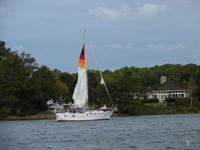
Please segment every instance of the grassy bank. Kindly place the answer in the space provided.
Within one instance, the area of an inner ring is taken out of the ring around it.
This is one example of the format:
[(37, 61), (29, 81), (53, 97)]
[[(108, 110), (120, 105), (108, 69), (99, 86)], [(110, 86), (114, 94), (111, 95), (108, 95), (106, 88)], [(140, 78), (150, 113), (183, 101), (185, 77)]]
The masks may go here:
[(51, 112), (47, 111), (43, 111), (45, 112), (40, 112), (36, 114), (32, 115), (12, 115), (4, 116), (0, 116), (0, 120), (31, 120), (46, 119), (55, 119), (55, 114)]
[(46, 119), (54, 119), (55, 117), (55, 115), (51, 114), (53, 115), (34, 115), (20, 116), (9, 116), (1, 117), (0, 119), (3, 120), (31, 120)]
[(125, 114), (136, 115), (147, 115), (172, 114), (185, 114), (200, 113), (200, 104), (199, 100), (197, 101), (193, 101), (193, 105), (191, 107), (190, 101), (187, 99), (177, 100), (176, 102), (170, 103), (165, 103), (167, 102), (161, 103), (143, 103), (143, 102), (139, 100), (135, 100), (134, 102), (127, 104), (119, 106), (119, 113)]

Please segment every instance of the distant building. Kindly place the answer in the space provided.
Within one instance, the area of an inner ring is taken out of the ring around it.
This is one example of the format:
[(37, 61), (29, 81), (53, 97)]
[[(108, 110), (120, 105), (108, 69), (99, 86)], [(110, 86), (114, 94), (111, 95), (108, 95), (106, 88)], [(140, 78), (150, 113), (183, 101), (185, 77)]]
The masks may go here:
[(175, 81), (171, 80), (167, 80), (167, 77), (165, 76), (161, 76), (160, 79), (160, 85), (156, 87), (148, 87), (148, 89), (146, 93), (137, 92), (133, 93), (129, 93), (130, 97), (131, 95), (133, 99), (140, 99), (142, 100), (147, 99), (151, 99), (156, 98), (160, 101), (158, 102), (163, 102), (167, 99), (165, 98), (185, 98), (190, 96), (190, 89), (188, 85), (184, 84), (179, 84)]
[(190, 93), (190, 91), (187, 85), (183, 84), (179, 84), (174, 81), (167, 81), (167, 78), (165, 76), (161, 76), (160, 81), (160, 86), (157, 87), (153, 89), (152, 88), (152, 92), (147, 93), (147, 97), (150, 98), (156, 98), (160, 101), (158, 102), (165, 102), (163, 101), (167, 98), (182, 98), (189, 97)]

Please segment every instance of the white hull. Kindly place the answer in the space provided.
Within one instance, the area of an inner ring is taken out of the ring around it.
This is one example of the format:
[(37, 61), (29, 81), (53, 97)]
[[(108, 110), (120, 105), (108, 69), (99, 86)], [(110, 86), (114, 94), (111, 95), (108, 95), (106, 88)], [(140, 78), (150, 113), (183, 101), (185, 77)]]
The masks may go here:
[(115, 110), (109, 110), (105, 111), (101, 110), (89, 110), (91, 111), (87, 111), (83, 113), (79, 113), (65, 112), (57, 112), (56, 115), (56, 120), (59, 121), (84, 121), (101, 120), (106, 120), (110, 119), (114, 111)]

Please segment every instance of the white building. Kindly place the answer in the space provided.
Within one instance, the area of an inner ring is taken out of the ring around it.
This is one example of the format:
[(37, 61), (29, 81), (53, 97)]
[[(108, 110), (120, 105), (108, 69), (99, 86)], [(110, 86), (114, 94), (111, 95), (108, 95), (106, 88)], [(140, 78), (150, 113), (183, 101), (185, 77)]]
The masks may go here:
[(189, 88), (188, 90), (188, 86), (181, 84), (183, 85), (178, 84), (174, 81), (167, 81), (166, 77), (165, 76), (161, 76), (160, 85), (160, 86), (156, 88), (150, 93), (148, 93), (147, 97), (150, 98), (156, 98), (160, 101), (158, 102), (165, 102), (163, 101), (167, 98), (182, 98), (189, 97), (190, 93)]
[(175, 90), (162, 90), (152, 91), (152, 94), (156, 97), (154, 98), (158, 98), (159, 102), (165, 102), (163, 101), (167, 98), (182, 98), (189, 97), (189, 90), (183, 89), (177, 89)]

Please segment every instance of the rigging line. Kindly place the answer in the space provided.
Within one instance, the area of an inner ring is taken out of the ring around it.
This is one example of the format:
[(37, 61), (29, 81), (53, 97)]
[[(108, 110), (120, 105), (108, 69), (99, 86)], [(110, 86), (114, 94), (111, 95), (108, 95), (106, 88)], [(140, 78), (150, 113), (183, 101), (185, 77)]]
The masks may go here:
[[(113, 107), (114, 107), (111, 96), (110, 95), (109, 91), (105, 82), (105, 80), (104, 83), (105, 84), (103, 84), (105, 88), (109, 98), (110, 102), (112, 106)], [(93, 56), (94, 57), (96, 66), (99, 66), (97, 60), (95, 53), (94, 54), (94, 50), (91, 46), (91, 49)], [(104, 81), (104, 79), (101, 71), (99, 70), (98, 70), (100, 74), (102, 80), (103, 79)]]
[[(113, 108), (114, 106), (112, 100), (112, 99), (109, 92), (106, 84), (104, 80), (104, 82), (104, 84), (103, 84), (109, 97), (111, 105), (112, 105)], [(103, 76), (101, 71), (99, 71), (102, 79), (105, 80), (103, 78)]]

